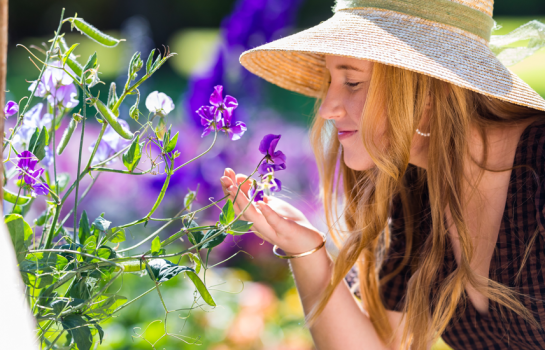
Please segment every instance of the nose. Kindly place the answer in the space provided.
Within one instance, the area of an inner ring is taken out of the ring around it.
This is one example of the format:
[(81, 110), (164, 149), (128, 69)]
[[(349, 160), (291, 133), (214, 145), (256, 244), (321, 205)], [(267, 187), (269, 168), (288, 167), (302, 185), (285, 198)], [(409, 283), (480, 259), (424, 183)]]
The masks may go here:
[(323, 101), (319, 109), (319, 115), (323, 118), (329, 120), (336, 120), (343, 117), (346, 113), (339, 92), (335, 89), (334, 85), (330, 84), (326, 96)]

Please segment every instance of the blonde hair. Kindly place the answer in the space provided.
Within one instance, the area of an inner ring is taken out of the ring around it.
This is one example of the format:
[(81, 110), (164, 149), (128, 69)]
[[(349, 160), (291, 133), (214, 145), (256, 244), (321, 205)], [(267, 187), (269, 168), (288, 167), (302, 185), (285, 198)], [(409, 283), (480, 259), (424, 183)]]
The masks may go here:
[[(311, 131), (311, 138), (320, 174), (321, 192), (326, 214), (326, 219), (336, 245), (341, 249), (334, 265), (330, 283), (313, 309), (307, 316), (307, 325), (312, 325), (325, 307), (334, 290), (353, 266), (357, 264), (363, 305), (380, 339), (387, 345), (393, 340), (393, 332), (379, 293), (380, 286), (399, 272), (417, 252), (413, 251), (418, 205), (415, 200), (428, 185), (432, 223), (431, 234), (426, 238), (418, 255), (418, 264), (408, 283), (405, 300), (404, 313), (407, 320), (402, 336), (404, 347), (415, 349), (425, 349), (428, 343), (439, 338), (453, 316), (458, 304), (463, 301), (465, 285), (469, 283), (487, 298), (520, 315), (536, 327), (540, 326), (526, 307), (518, 300), (516, 292), (503, 285), (489, 279), (479, 278), (470, 269), (473, 247), (466, 222), (462, 215), (466, 198), (462, 194), (464, 160), (469, 153), (468, 144), (470, 125), (475, 125), (485, 145), (479, 180), (485, 170), (499, 172), (511, 169), (495, 170), (485, 168), (488, 152), (485, 135), (485, 126), (513, 123), (543, 114), (536, 110), (493, 99), (428, 76), (375, 62), (368, 95), (362, 115), (360, 135), (376, 166), (363, 172), (349, 169), (342, 161), (342, 149), (330, 121), (315, 117)], [(401, 198), (405, 227), (406, 251), (402, 263), (394, 272), (379, 279), (380, 260), (388, 248), (390, 240), (388, 220), (394, 196)], [(416, 181), (422, 185), (409, 189), (406, 176), (413, 136), (424, 112), (428, 95), (431, 105), (427, 169), (416, 168)], [(439, 286), (438, 293), (430, 300), (432, 286), (438, 276), (447, 248), (448, 231), (444, 224), (447, 204), (460, 238), (461, 260), (456, 269)], [(333, 226), (339, 215), (337, 208), (339, 197), (343, 198), (343, 218), (349, 233), (344, 235)], [(377, 145), (374, 141), (379, 125), (386, 120), (386, 145)], [(324, 84), (324, 97), (328, 85), (326, 80)]]

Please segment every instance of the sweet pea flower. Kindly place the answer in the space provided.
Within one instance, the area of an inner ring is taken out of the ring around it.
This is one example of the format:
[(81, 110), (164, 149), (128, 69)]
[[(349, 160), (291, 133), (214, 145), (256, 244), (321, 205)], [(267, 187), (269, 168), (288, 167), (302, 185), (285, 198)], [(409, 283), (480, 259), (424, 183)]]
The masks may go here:
[(280, 151), (276, 151), (276, 147), (282, 135), (269, 134), (264, 136), (264, 137), (260, 143), (259, 150), (261, 153), (265, 155), (265, 161), (259, 167), (259, 173), (263, 175), (272, 172), (286, 169), (286, 156)]
[(252, 186), (248, 193), (249, 197), (252, 198), (256, 194), (255, 198), (252, 201), (257, 202), (263, 199), (265, 194), (269, 194), (272, 192), (280, 192), (282, 188), (281, 180), (272, 177), (268, 177), (263, 181), (257, 185), (257, 187)]
[(246, 124), (240, 121), (234, 122), (232, 119), (233, 111), (238, 105), (237, 101), (234, 97), (227, 95), (223, 100), (223, 86), (219, 85), (214, 88), (214, 90), (209, 101), (212, 106), (203, 106), (195, 112), (201, 117), (201, 123), (205, 128), (201, 137), (208, 135), (214, 129), (213, 122), (215, 120), (217, 130), (223, 130), (234, 141), (240, 139), (241, 137), (247, 129)]
[(18, 113), (19, 110), (19, 106), (15, 101), (11, 101), (11, 100), (7, 102), (4, 108), (4, 113), (6, 118)]
[(222, 116), (227, 119), (231, 119), (234, 108), (235, 110), (238, 106), (238, 103), (236, 99), (228, 94), (223, 100), (223, 86), (219, 85), (214, 87), (214, 91), (211, 95), (209, 102), (213, 107), (213, 112), (216, 117)]
[[(38, 86), (34, 96), (41, 97), (47, 97), (49, 103), (66, 108), (73, 108), (80, 102), (77, 98), (77, 90), (74, 85), (72, 77), (61, 69), (62, 66), (59, 60), (50, 64), (49, 65), (44, 72), (40, 80), (32, 82), (28, 90), (33, 92), (36, 87), (36, 83)], [(69, 71), (72, 71), (68, 68)]]
[(150, 93), (146, 99), (145, 105), (148, 110), (152, 113), (159, 115), (163, 117), (170, 113), (175, 107), (175, 106), (171, 98), (162, 92), (155, 91)]
[(36, 182), (33, 177), (34, 172), (36, 166), (38, 162), (38, 158), (34, 154), (26, 150), (17, 155), (18, 159), (17, 167), (20, 173), (19, 174), (18, 179), (24, 178), (25, 183), (31, 185)]
[(49, 194), (50, 189), (47, 183), (39, 183), (32, 186), (32, 190), (31, 195), (32, 197), (36, 197), (38, 195), (45, 195)]
[[(108, 124), (102, 139), (98, 147), (92, 162), (92, 165), (103, 161), (110, 157), (131, 143), (131, 140), (126, 140), (120, 137), (118, 133)], [(130, 130), (128, 123), (122, 119), (118, 119), (119, 124), (126, 130)], [(96, 142), (89, 147), (89, 150), (91, 153), (96, 143)], [(116, 161), (116, 158), (106, 163), (109, 164)]]
[(23, 143), (28, 144), (32, 135), (37, 129), (41, 129), (45, 126), (47, 128), (51, 127), (52, 115), (47, 112), (47, 106), (43, 103), (39, 103), (34, 106), (24, 115), (23, 119), (22, 124), (17, 133), (12, 140), (14, 147), (18, 147)]

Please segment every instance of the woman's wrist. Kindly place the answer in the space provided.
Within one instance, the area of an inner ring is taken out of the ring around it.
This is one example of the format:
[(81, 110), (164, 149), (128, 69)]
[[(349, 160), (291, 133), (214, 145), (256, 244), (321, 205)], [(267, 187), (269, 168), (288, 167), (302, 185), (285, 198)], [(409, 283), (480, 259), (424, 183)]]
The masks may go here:
[(290, 256), (303, 254), (319, 247), (324, 244), (326, 238), (325, 234), (317, 232), (317, 234), (307, 241), (303, 243), (303, 242), (298, 241), (291, 244), (286, 245), (285, 249), (282, 247), (277, 247), (282, 250), (285, 254)]

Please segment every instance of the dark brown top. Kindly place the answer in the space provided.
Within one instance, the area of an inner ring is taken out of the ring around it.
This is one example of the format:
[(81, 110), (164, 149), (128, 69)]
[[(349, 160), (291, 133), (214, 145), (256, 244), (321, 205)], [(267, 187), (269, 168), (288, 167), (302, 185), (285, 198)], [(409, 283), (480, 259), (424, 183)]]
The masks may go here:
[[(506, 204), (496, 245), (491, 261), (489, 278), (512, 288), (517, 292), (526, 296), (519, 298), (545, 330), (545, 282), (542, 269), (545, 265), (545, 119), (539, 119), (525, 129), (519, 140), (513, 166), (527, 164), (533, 168), (538, 176), (525, 166), (512, 170)], [(452, 319), (442, 337), (447, 344), (456, 349), (545, 349), (545, 331), (533, 328), (516, 314), (507, 312), (507, 316), (501, 317), (502, 310), (496, 302), (489, 301), (489, 315), (484, 316), (477, 312), (472, 303), (468, 300), (464, 305), (458, 305), (457, 316)], [(391, 216), (392, 241), (381, 269), (381, 277), (395, 270), (405, 254), (405, 239), (403, 231), (403, 217), (400, 202), (395, 200)], [(413, 271), (410, 262), (399, 274), (381, 287), (381, 294), (385, 305), (388, 310), (402, 311), (407, 283)], [(429, 198), (424, 198), (425, 208), (419, 224), (419, 234), (425, 237), (431, 233), (431, 219), (429, 213)], [(438, 283), (456, 268), (456, 262), (451, 249), (448, 249)], [(539, 231), (519, 279), (515, 282), (515, 277), (522, 264), (526, 249), (536, 229)], [(355, 266), (346, 277), (346, 281), (353, 290), (355, 295), (360, 297)]]

